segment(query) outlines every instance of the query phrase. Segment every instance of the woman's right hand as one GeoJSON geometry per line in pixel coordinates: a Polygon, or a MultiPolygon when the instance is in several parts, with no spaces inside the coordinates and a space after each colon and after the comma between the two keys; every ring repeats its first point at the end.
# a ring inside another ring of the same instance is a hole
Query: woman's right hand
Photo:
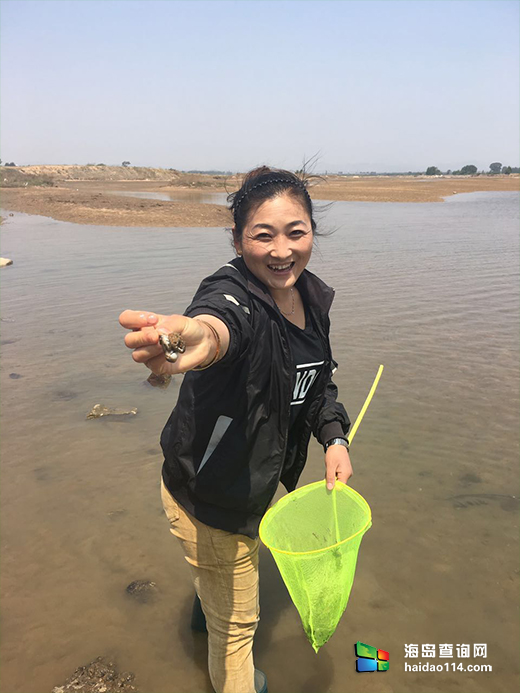
{"type": "Polygon", "coordinates": [[[126,310],[119,315],[119,322],[122,327],[133,330],[126,335],[124,340],[127,347],[133,350],[132,357],[134,361],[145,364],[152,372],[158,375],[167,374],[173,375],[186,372],[198,366],[208,363],[215,352],[216,345],[210,329],[203,323],[196,319],[181,315],[164,315],[140,311],[126,310]],[[175,331],[180,334],[186,345],[186,351],[178,356],[177,361],[173,363],[166,360],[164,352],[159,342],[159,334],[168,334],[175,331]]]}

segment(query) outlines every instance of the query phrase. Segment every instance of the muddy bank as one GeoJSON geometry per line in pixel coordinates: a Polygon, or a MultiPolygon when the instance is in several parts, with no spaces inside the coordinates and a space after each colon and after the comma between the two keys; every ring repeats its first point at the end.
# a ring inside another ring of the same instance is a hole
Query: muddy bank
{"type": "MultiPolygon", "coordinates": [[[[58,220],[83,224],[109,226],[142,227],[224,227],[229,225],[231,219],[225,207],[193,202],[175,202],[141,199],[104,193],[100,191],[100,183],[90,189],[83,186],[79,189],[62,187],[58,188],[13,188],[2,190],[0,202],[3,209],[45,216],[58,220]]],[[[143,190],[142,183],[132,188],[136,190],[143,190]]]]}
{"type": "MultiPolygon", "coordinates": [[[[239,176],[216,176],[197,174],[177,174],[172,172],[166,180],[95,180],[83,181],[59,179],[53,187],[11,187],[2,189],[0,201],[3,209],[51,217],[63,221],[94,225],[140,227],[223,227],[231,225],[231,217],[225,206],[199,203],[200,191],[230,193],[240,186],[239,176]],[[152,192],[170,193],[181,192],[188,197],[188,201],[178,202],[141,199],[116,195],[117,191],[152,192]]],[[[497,176],[468,177],[381,177],[328,176],[310,187],[312,199],[377,202],[442,202],[443,198],[455,194],[482,191],[518,191],[520,187],[520,176],[497,176]]]]}
{"type": "Polygon", "coordinates": [[[443,198],[455,194],[485,191],[520,191],[520,176],[499,176],[460,177],[450,176],[441,178],[404,176],[389,177],[385,176],[373,177],[328,177],[325,182],[318,185],[312,190],[311,194],[315,199],[354,201],[379,202],[442,202],[443,198]]]}

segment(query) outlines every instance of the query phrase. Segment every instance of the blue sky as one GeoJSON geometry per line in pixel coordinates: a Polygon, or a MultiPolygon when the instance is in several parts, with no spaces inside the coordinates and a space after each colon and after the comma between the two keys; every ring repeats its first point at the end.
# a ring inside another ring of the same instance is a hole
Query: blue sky
{"type": "Polygon", "coordinates": [[[187,1],[93,0],[2,0],[0,19],[1,44],[0,131],[1,158],[18,164],[93,163],[119,164],[125,159],[136,165],[197,169],[246,170],[262,162],[293,169],[319,151],[318,171],[423,171],[430,165],[452,170],[470,162],[485,170],[493,160],[518,167],[520,160],[519,66],[520,3],[515,0],[191,0],[187,1]]]}

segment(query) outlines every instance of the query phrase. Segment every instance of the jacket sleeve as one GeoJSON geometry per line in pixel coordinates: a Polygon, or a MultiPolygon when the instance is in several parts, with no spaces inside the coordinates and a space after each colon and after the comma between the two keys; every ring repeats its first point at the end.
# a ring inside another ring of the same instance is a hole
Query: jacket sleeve
{"type": "Polygon", "coordinates": [[[221,273],[217,272],[202,281],[191,303],[184,312],[185,316],[193,318],[199,315],[205,314],[212,315],[222,320],[228,328],[230,336],[229,347],[224,357],[218,361],[215,367],[230,365],[244,357],[253,339],[254,333],[251,321],[251,304],[248,292],[240,283],[221,273]]]}
{"type": "Polygon", "coordinates": [[[336,401],[338,391],[337,387],[332,380],[332,376],[336,370],[338,366],[336,361],[332,358],[331,371],[323,400],[313,426],[313,434],[319,442],[323,445],[334,437],[341,437],[346,439],[351,425],[350,419],[343,405],[336,401]]]}

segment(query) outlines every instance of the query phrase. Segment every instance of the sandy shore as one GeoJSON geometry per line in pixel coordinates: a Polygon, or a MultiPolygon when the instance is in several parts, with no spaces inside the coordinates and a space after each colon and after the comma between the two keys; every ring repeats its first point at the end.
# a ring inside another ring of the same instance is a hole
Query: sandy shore
{"type": "MultiPolygon", "coordinates": [[[[30,188],[22,189],[12,188],[1,191],[0,202],[2,209],[50,217],[57,220],[85,224],[131,227],[221,227],[229,225],[231,218],[226,208],[222,206],[192,202],[172,202],[120,196],[101,191],[99,185],[82,184],[76,183],[74,190],[65,187],[53,188],[30,188]]],[[[125,182],[117,185],[118,190],[151,191],[162,192],[161,188],[148,188],[142,183],[131,185],[125,182]]]]}
{"type": "Polygon", "coordinates": [[[442,202],[443,198],[455,194],[483,191],[520,191],[520,176],[501,176],[455,177],[454,176],[438,178],[430,177],[384,177],[328,177],[324,183],[320,183],[312,192],[311,196],[317,199],[377,202],[442,202]]]}
{"type": "MultiPolygon", "coordinates": [[[[111,180],[95,181],[59,180],[56,187],[10,187],[1,189],[0,205],[3,209],[46,216],[62,221],[109,226],[148,227],[222,227],[231,225],[231,216],[224,206],[200,203],[200,192],[215,192],[228,193],[236,189],[239,184],[238,177],[196,175],[191,181],[181,180],[111,180]],[[176,202],[117,196],[116,191],[141,192],[182,193],[186,201],[176,202]]],[[[498,176],[424,178],[414,177],[351,177],[329,176],[310,188],[312,199],[378,202],[442,202],[444,197],[456,194],[479,191],[518,191],[520,187],[519,175],[498,176]]]]}

